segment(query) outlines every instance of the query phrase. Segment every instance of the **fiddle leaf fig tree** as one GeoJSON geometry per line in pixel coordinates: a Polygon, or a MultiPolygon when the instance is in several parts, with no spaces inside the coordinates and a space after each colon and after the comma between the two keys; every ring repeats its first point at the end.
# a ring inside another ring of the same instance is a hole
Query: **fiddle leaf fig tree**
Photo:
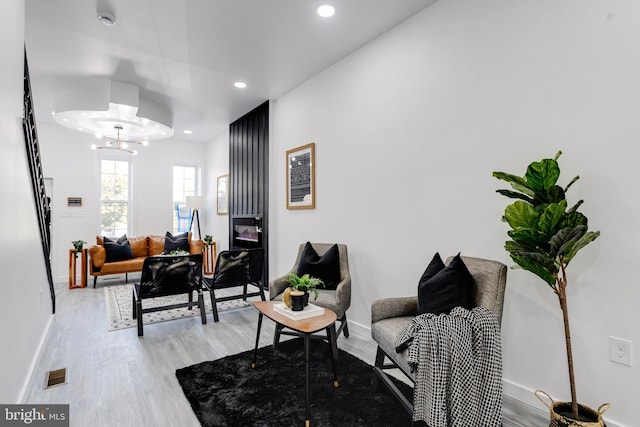
{"type": "Polygon", "coordinates": [[[531,272],[546,282],[557,296],[563,315],[572,404],[573,417],[578,420],[578,408],[576,395],[570,332],[566,294],[567,281],[567,267],[578,251],[597,238],[601,232],[588,230],[588,219],[577,209],[583,204],[582,199],[569,208],[565,195],[570,187],[580,178],[576,176],[564,189],[556,183],[561,175],[557,160],[563,152],[559,151],[554,159],[543,159],[539,162],[530,163],[523,177],[501,172],[493,172],[493,176],[510,184],[511,190],[500,189],[496,192],[516,201],[506,207],[503,219],[511,228],[507,233],[511,240],[506,241],[505,248],[518,267],[531,272]]]}

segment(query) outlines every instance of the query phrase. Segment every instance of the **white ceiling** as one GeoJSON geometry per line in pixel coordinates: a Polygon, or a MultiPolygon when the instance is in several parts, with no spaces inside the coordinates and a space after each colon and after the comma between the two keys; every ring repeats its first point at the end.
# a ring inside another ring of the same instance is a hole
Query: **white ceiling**
{"type": "Polygon", "coordinates": [[[278,97],[431,4],[436,0],[96,0],[26,0],[26,21],[25,40],[38,122],[50,121],[57,94],[61,91],[102,88],[110,79],[139,85],[141,96],[161,104],[173,112],[174,138],[206,142],[223,133],[230,123],[266,100],[278,97]],[[117,23],[113,26],[105,26],[97,20],[97,9],[114,11],[117,23]],[[320,4],[333,4],[337,10],[333,18],[320,18],[315,11],[320,4]],[[238,90],[232,84],[239,80],[247,82],[248,88],[238,90]],[[184,135],[184,129],[191,129],[194,134],[184,135]]]}

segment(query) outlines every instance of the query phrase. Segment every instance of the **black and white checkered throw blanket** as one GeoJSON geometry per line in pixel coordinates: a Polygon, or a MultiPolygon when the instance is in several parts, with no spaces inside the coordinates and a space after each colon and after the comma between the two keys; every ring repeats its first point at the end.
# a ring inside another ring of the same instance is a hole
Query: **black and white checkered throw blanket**
{"type": "Polygon", "coordinates": [[[487,308],[479,307],[468,310],[457,306],[447,315],[424,314],[416,317],[396,338],[396,347],[399,352],[409,345],[407,359],[415,374],[414,405],[413,422],[424,421],[431,427],[493,427],[501,425],[502,409],[502,365],[500,331],[496,316],[487,308]]]}

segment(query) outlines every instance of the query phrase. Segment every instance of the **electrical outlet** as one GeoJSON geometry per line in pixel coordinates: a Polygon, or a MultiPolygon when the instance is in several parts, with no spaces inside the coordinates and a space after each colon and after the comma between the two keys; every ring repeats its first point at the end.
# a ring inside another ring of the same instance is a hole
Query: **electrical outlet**
{"type": "Polygon", "coordinates": [[[632,341],[618,337],[610,336],[609,344],[610,342],[609,352],[611,361],[622,364],[627,366],[631,366],[632,354],[632,341]]]}

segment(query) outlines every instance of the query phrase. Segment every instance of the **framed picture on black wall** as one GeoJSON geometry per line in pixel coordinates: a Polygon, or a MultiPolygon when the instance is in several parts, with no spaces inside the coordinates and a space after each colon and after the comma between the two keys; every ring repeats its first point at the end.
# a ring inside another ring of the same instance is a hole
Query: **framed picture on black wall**
{"type": "Polygon", "coordinates": [[[287,200],[287,209],[315,209],[315,143],[312,142],[306,145],[289,150],[286,153],[287,200]]]}

